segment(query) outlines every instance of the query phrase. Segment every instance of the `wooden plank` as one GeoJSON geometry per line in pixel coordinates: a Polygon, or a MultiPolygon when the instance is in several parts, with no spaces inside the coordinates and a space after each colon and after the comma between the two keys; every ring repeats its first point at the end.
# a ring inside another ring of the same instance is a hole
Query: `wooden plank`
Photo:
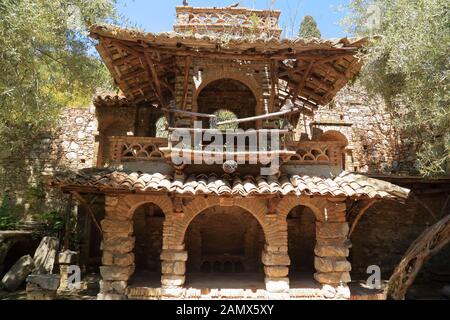
{"type": "Polygon", "coordinates": [[[277,65],[277,61],[273,60],[271,62],[271,87],[269,103],[269,112],[274,112],[275,110],[276,90],[278,83],[278,74],[277,76],[278,70],[277,65]]]}
{"type": "Polygon", "coordinates": [[[216,124],[218,125],[233,124],[249,122],[268,119],[274,118],[287,115],[298,113],[300,113],[302,109],[300,108],[293,108],[293,109],[276,112],[247,118],[230,120],[219,122],[216,124]]]}
{"type": "Polygon", "coordinates": [[[188,111],[176,109],[161,108],[164,112],[175,113],[176,113],[191,117],[210,118],[216,118],[216,115],[207,114],[188,111]]]}

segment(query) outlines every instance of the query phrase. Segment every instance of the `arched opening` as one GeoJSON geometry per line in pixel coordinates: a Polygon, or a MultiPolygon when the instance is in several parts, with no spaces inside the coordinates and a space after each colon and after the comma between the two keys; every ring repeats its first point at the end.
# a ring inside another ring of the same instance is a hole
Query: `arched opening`
{"type": "Polygon", "coordinates": [[[291,210],[287,217],[288,233],[288,251],[291,262],[289,276],[292,288],[301,288],[314,286],[315,284],[313,277],[315,271],[314,264],[315,255],[314,250],[316,242],[315,221],[316,219],[314,214],[311,209],[305,206],[297,206],[291,210]]]}
{"type": "MultiPolygon", "coordinates": [[[[243,83],[233,79],[220,79],[212,82],[202,89],[198,96],[197,101],[198,111],[201,113],[213,114],[217,111],[223,109],[227,110],[234,114],[238,118],[243,118],[255,116],[257,103],[254,93],[243,83]]],[[[239,125],[239,128],[246,129],[255,128],[255,122],[247,122],[239,125]]],[[[209,124],[206,118],[203,122],[203,127],[208,128],[209,124]]]]}
{"type": "Polygon", "coordinates": [[[353,156],[351,150],[347,150],[347,152],[344,151],[345,147],[347,147],[349,143],[347,138],[345,135],[338,131],[333,130],[329,130],[321,134],[320,139],[320,141],[334,142],[338,142],[341,147],[342,145],[341,163],[343,171],[344,170],[348,169],[346,168],[351,168],[353,164],[353,156]]]}
{"type": "Polygon", "coordinates": [[[160,257],[162,249],[163,229],[163,225],[165,217],[163,211],[156,205],[149,203],[142,205],[136,209],[133,218],[133,229],[135,240],[134,254],[135,260],[135,271],[130,281],[130,286],[145,286],[158,287],[160,283],[161,273],[161,262],[160,257]]]}
{"type": "Polygon", "coordinates": [[[343,146],[347,146],[348,144],[348,140],[341,132],[333,130],[329,130],[321,134],[320,139],[320,141],[332,141],[341,142],[343,146]]]}
{"type": "Polygon", "coordinates": [[[185,241],[188,254],[186,283],[187,287],[224,289],[228,288],[243,289],[264,289],[264,273],[261,256],[265,241],[263,231],[259,223],[253,215],[240,207],[221,207],[217,206],[208,209],[197,216],[191,223],[186,232],[185,241]]]}
{"type": "Polygon", "coordinates": [[[168,132],[166,129],[167,125],[168,127],[168,122],[165,116],[160,116],[155,123],[155,137],[162,138],[167,138],[168,136],[168,132]]]}

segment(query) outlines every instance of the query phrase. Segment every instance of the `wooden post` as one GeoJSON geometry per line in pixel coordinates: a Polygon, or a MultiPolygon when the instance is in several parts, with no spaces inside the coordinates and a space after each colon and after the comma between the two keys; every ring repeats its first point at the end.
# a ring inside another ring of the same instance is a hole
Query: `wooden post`
{"type": "Polygon", "coordinates": [[[70,219],[73,201],[72,195],[70,192],[68,199],[65,215],[65,226],[64,239],[64,243],[63,248],[64,246],[64,251],[67,250],[69,250],[70,244],[70,219]]]}

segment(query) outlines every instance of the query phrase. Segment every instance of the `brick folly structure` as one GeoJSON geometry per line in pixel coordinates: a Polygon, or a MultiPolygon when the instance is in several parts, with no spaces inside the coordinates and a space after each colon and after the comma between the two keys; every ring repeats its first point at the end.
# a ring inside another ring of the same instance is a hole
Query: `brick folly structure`
{"type": "Polygon", "coordinates": [[[267,298],[271,299],[310,298],[348,299],[351,265],[347,259],[351,246],[349,235],[364,212],[375,202],[383,199],[404,200],[410,191],[389,183],[346,171],[346,147],[348,142],[344,135],[334,130],[323,132],[310,139],[297,129],[303,115],[312,116],[317,108],[330,102],[339,90],[359,72],[361,65],[355,54],[366,43],[365,39],[353,40],[281,39],[277,11],[263,11],[240,8],[196,8],[177,6],[177,20],[172,33],[151,34],[109,26],[95,26],[90,35],[99,41],[97,48],[124,96],[97,97],[94,102],[98,121],[95,168],[56,175],[52,183],[75,198],[89,213],[101,234],[101,278],[99,299],[224,298],[267,298]],[[234,142],[244,136],[245,147],[235,151],[228,143],[211,151],[205,134],[224,133],[224,124],[236,129],[231,135],[234,142]],[[175,147],[175,136],[182,128],[193,135],[193,139],[175,147]],[[349,206],[360,209],[354,224],[349,226],[347,212],[349,206]],[[267,175],[261,169],[268,166],[265,156],[281,165],[267,175]],[[250,131],[257,134],[258,149],[251,149],[250,131]],[[260,144],[263,136],[271,136],[270,144],[262,148],[260,144]],[[183,155],[180,163],[173,155],[183,155]]]}

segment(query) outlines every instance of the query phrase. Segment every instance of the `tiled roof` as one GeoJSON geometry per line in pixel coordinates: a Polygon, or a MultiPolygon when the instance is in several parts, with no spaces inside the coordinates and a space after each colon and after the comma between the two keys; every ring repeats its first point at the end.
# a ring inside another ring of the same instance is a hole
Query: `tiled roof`
{"type": "Polygon", "coordinates": [[[174,194],[197,195],[242,196],[275,195],[291,195],[340,196],[355,198],[363,198],[380,199],[384,198],[399,199],[408,198],[409,190],[381,180],[374,179],[358,174],[344,172],[337,177],[331,178],[303,175],[259,176],[241,176],[237,174],[230,175],[200,174],[185,176],[178,176],[166,175],[158,173],[152,174],[137,172],[129,172],[106,170],[90,169],[78,172],[55,176],[51,183],[64,189],[75,188],[86,188],[99,191],[107,191],[166,192],[174,194]]]}

